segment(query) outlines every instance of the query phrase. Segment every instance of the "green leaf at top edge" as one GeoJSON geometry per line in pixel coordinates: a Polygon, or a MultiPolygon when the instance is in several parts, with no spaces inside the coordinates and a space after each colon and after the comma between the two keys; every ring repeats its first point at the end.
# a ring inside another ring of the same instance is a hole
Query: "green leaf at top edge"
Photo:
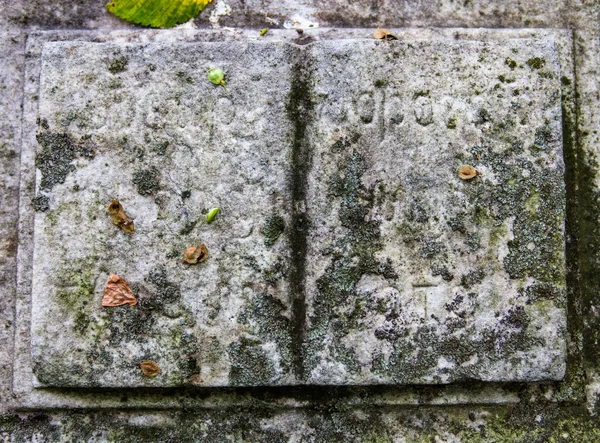
{"type": "Polygon", "coordinates": [[[136,24],[158,28],[171,28],[178,24],[184,23],[199,14],[212,0],[115,0],[105,5],[108,11],[123,19],[136,24]]]}

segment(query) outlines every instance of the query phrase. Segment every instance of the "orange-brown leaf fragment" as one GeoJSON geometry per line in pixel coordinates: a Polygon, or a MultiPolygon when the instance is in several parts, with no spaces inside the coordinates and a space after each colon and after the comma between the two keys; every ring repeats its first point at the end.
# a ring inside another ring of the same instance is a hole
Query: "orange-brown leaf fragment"
{"type": "Polygon", "coordinates": [[[393,40],[397,40],[397,37],[393,35],[390,31],[386,30],[387,29],[378,28],[373,34],[376,39],[383,39],[389,41],[393,40]]]}
{"type": "Polygon", "coordinates": [[[479,173],[473,166],[469,165],[461,165],[457,170],[458,176],[463,180],[469,180],[479,175],[479,173]]]}
{"type": "Polygon", "coordinates": [[[119,201],[113,200],[108,208],[113,223],[121,228],[125,233],[130,234],[134,234],[135,230],[133,221],[128,218],[125,213],[122,206],[119,201]]]}
{"type": "Polygon", "coordinates": [[[133,292],[123,278],[115,274],[111,274],[105,288],[105,290],[102,302],[102,306],[107,307],[114,307],[128,304],[132,306],[137,305],[137,300],[133,292]]]}
{"type": "Polygon", "coordinates": [[[145,376],[151,377],[155,377],[159,372],[159,368],[157,364],[153,361],[144,361],[139,364],[139,366],[142,372],[145,376]]]}
{"type": "Polygon", "coordinates": [[[188,247],[184,252],[184,257],[183,262],[189,264],[194,264],[203,262],[207,259],[208,255],[208,250],[205,244],[197,245],[188,247]]]}

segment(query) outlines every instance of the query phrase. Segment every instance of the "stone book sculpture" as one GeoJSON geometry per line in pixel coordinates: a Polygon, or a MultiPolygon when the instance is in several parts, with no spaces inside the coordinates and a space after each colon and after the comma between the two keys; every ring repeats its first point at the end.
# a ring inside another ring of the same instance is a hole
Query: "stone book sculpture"
{"type": "Polygon", "coordinates": [[[357,39],[317,42],[303,47],[277,42],[186,43],[50,42],[43,46],[36,145],[31,144],[30,171],[36,171],[34,247],[32,266],[31,351],[37,387],[128,387],[415,384],[442,384],[467,380],[522,382],[562,379],[565,371],[566,345],[564,222],[565,214],[561,121],[561,74],[554,42],[542,39],[507,39],[495,42],[462,41],[381,41],[357,39]],[[127,281],[138,302],[134,305],[102,307],[105,284],[113,273],[127,281]],[[116,199],[135,226],[135,233],[125,232],[112,222],[107,208],[116,199]],[[192,266],[181,262],[185,249],[205,243],[208,259],[192,266]],[[224,70],[227,88],[212,84],[206,76],[211,67],[224,70]],[[158,366],[152,377],[145,376],[139,365],[150,360],[158,366]],[[208,209],[221,208],[212,224],[205,223],[208,209]],[[471,179],[457,172],[463,164],[475,171],[471,179]]]}

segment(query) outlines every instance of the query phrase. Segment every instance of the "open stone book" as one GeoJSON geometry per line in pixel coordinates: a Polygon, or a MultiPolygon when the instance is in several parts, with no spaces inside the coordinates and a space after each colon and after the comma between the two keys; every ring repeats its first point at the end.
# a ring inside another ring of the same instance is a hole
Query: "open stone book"
{"type": "Polygon", "coordinates": [[[339,40],[302,46],[273,42],[185,43],[119,43],[53,42],[44,44],[38,105],[31,345],[36,386],[81,387],[426,384],[443,384],[464,380],[509,381],[559,380],[564,376],[566,354],[564,194],[561,119],[561,76],[555,47],[551,40],[508,39],[500,42],[339,40]],[[101,307],[105,286],[112,273],[125,278],[138,300],[135,306],[101,307]],[[126,234],[111,222],[108,206],[117,199],[135,225],[135,234],[126,234]],[[182,263],[185,248],[205,243],[209,259],[194,266],[182,263]],[[226,88],[212,84],[206,74],[211,67],[225,71],[226,88]],[[142,361],[155,361],[159,375],[147,378],[138,367],[142,361]],[[475,177],[466,180],[456,172],[461,165],[473,166],[475,177]],[[206,213],[213,207],[221,208],[213,223],[206,223],[206,213]]]}

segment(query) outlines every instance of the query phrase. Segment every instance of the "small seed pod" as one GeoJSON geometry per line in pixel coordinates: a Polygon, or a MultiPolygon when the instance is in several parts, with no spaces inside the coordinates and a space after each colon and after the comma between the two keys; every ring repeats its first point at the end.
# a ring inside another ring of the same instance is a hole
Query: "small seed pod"
{"type": "Polygon", "coordinates": [[[111,274],[105,288],[102,304],[103,307],[113,307],[125,305],[135,306],[137,302],[135,295],[125,280],[120,276],[115,274],[111,274]]]}
{"type": "Polygon", "coordinates": [[[209,224],[213,222],[216,216],[220,209],[218,208],[212,208],[207,215],[206,220],[209,224]]]}
{"type": "Polygon", "coordinates": [[[210,81],[216,85],[220,85],[224,87],[225,87],[226,83],[224,79],[225,74],[224,73],[221,69],[217,68],[211,68],[208,72],[208,77],[210,81]]]}
{"type": "Polygon", "coordinates": [[[153,361],[142,361],[139,365],[140,368],[143,374],[148,377],[155,377],[159,372],[159,368],[157,364],[153,361]]]}
{"type": "Polygon", "coordinates": [[[397,37],[387,30],[385,29],[379,28],[374,32],[373,36],[377,39],[381,39],[389,41],[393,40],[397,40],[397,37]]]}
{"type": "Polygon", "coordinates": [[[125,233],[130,234],[134,234],[135,230],[133,221],[128,218],[125,213],[121,204],[117,200],[113,200],[108,208],[113,223],[121,228],[125,233]]]}
{"type": "Polygon", "coordinates": [[[208,255],[208,250],[205,244],[200,245],[192,246],[187,248],[184,252],[184,257],[183,262],[187,264],[191,264],[202,263],[207,259],[208,255]]]}
{"type": "Polygon", "coordinates": [[[458,175],[460,179],[465,180],[469,180],[479,175],[479,173],[473,166],[469,165],[461,165],[457,170],[458,175]]]}

